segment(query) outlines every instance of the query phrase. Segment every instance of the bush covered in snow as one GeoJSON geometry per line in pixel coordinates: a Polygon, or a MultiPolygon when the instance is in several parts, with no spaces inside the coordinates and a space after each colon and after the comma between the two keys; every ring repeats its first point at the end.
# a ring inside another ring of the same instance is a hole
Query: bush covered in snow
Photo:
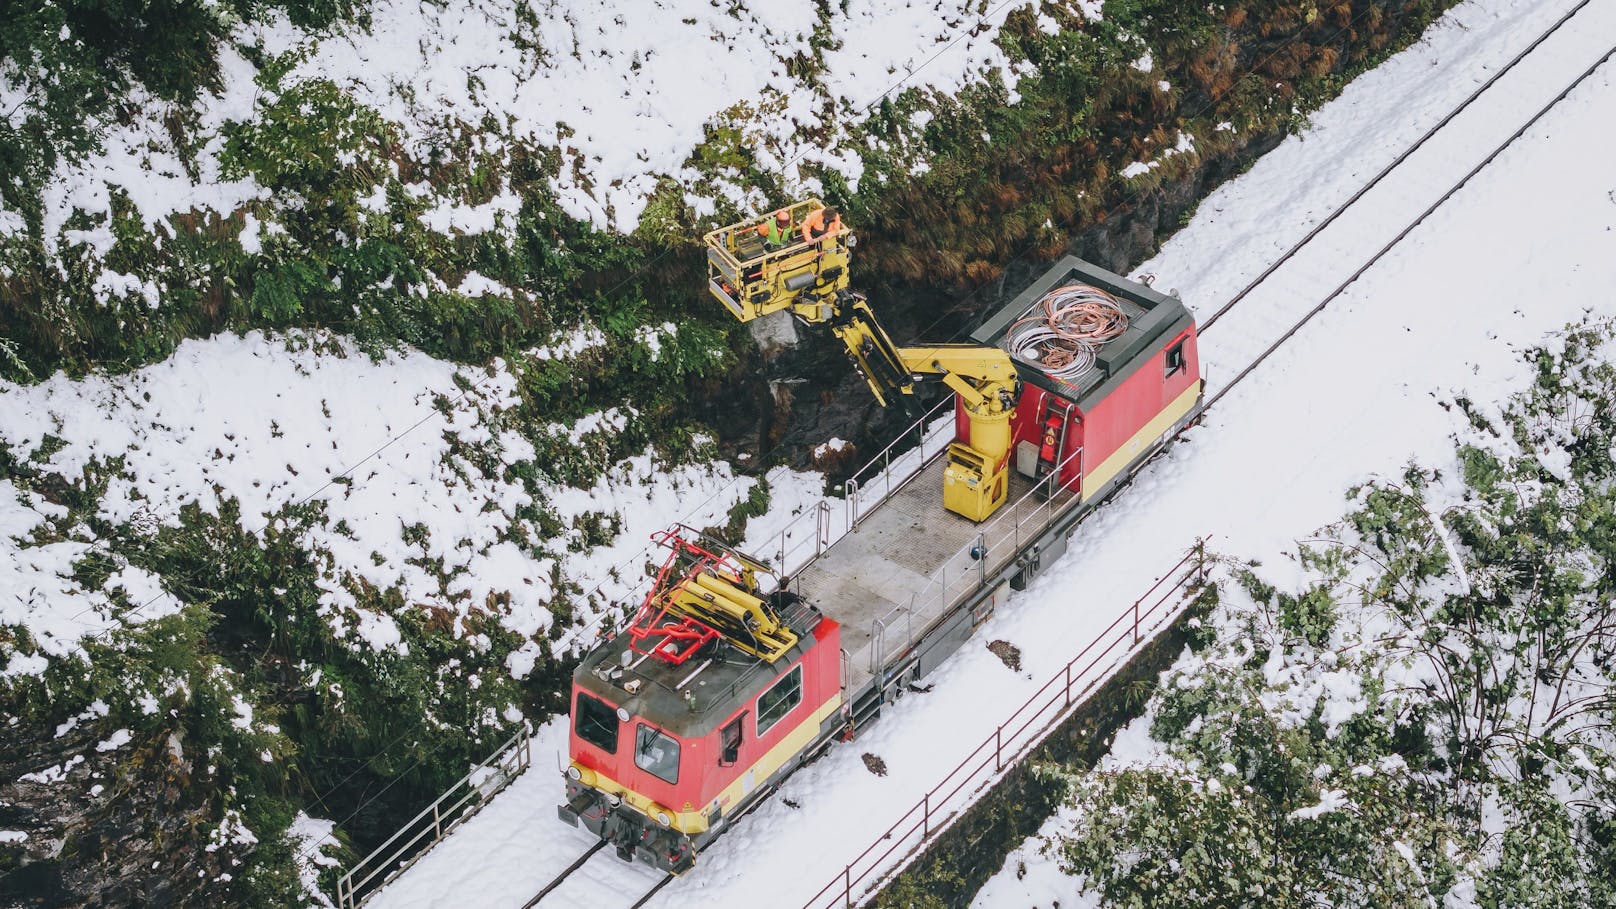
{"type": "Polygon", "coordinates": [[[1571,907],[1612,904],[1616,894],[1610,870],[1616,858],[1616,752],[1613,748],[1612,656],[1616,651],[1616,399],[1615,328],[1605,321],[1570,329],[1555,346],[1532,352],[1538,376],[1531,389],[1498,408],[1457,401],[1470,424],[1450,465],[1418,466],[1355,489],[1347,518],[1301,545],[1284,581],[1268,581],[1272,568],[1230,565],[1230,586],[1199,644],[1167,675],[1149,708],[1149,739],[1090,774],[1073,775],[1071,819],[1051,847],[1083,890],[1107,906],[1250,905],[1571,907]]]}

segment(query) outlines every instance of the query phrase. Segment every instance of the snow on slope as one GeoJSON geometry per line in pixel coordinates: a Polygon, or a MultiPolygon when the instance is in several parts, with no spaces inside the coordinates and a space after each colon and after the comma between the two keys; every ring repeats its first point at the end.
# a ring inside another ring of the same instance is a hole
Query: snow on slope
{"type": "MultiPolygon", "coordinates": [[[[528,638],[550,626],[553,568],[587,591],[601,584],[607,600],[624,595],[636,573],[612,570],[636,561],[650,533],[681,517],[699,526],[722,523],[755,481],[735,478],[726,464],[666,468],[646,452],[617,464],[587,490],[553,484],[542,492],[564,527],[590,511],[619,515],[622,530],[612,542],[572,552],[567,538],[542,540],[554,554],[540,557],[513,543],[510,532],[533,497],[502,468],[536,456],[531,444],[514,432],[489,430],[489,416],[515,404],[515,378],[498,362],[487,374],[413,352],[391,352],[376,362],[344,340],[299,333],[276,338],[253,334],[184,342],[171,359],[124,376],[73,380],[61,374],[37,386],[0,385],[0,441],[23,453],[38,450],[50,436],[62,442],[44,461],[49,469],[74,478],[94,461],[123,460],[99,505],[99,514],[115,523],[175,523],[181,505],[194,501],[213,514],[225,497],[240,500],[244,528],[259,533],[282,507],[315,497],[325,502],[329,517],[306,542],[335,558],[322,574],[323,602],[335,627],[348,627],[372,648],[397,647],[400,638],[390,616],[358,610],[344,580],[358,577],[381,589],[398,585],[406,602],[428,602],[460,611],[492,607],[498,594],[511,593],[510,604],[499,606],[503,625],[528,638]],[[498,468],[484,472],[454,453],[461,444],[496,455],[498,468]],[[452,578],[446,590],[423,566],[440,560],[452,578]]],[[[114,623],[115,607],[100,591],[83,591],[72,579],[71,566],[94,542],[80,538],[27,547],[21,543],[58,507],[41,500],[22,501],[9,480],[0,488],[0,621],[26,626],[52,655],[74,651],[82,634],[98,634],[114,623]]],[[[127,566],[119,578],[141,620],[161,615],[175,606],[145,573],[127,566]]],[[[819,476],[778,470],[773,478],[785,514],[819,476]]],[[[513,657],[512,671],[520,678],[533,663],[521,653],[513,657]]],[[[575,438],[591,431],[587,416],[567,432],[575,438]]],[[[40,671],[41,660],[0,671],[40,671]]]]}
{"type": "MultiPolygon", "coordinates": [[[[739,103],[772,111],[759,125],[764,168],[777,169],[796,159],[826,165],[858,178],[858,156],[843,150],[828,151],[797,135],[800,128],[855,119],[890,86],[906,77],[914,85],[950,91],[994,71],[1013,86],[1016,76],[993,40],[1012,4],[1000,2],[983,15],[974,2],[853,0],[829,16],[827,66],[817,90],[787,72],[787,64],[822,27],[817,3],[768,1],[722,5],[692,0],[629,4],[616,0],[580,0],[534,4],[508,1],[440,6],[415,0],[390,0],[374,7],[372,29],[349,28],[319,42],[294,77],[330,78],[408,129],[416,142],[432,142],[448,117],[475,124],[491,111],[504,118],[512,134],[564,149],[579,168],[564,167],[557,189],[570,214],[631,230],[660,174],[689,185],[697,175],[682,168],[712,118],[739,103]],[[947,54],[932,56],[957,41],[947,54]]],[[[305,39],[276,28],[265,35],[276,51],[305,39]]]]}
{"type": "MultiPolygon", "coordinates": [[[[1008,639],[1022,650],[1023,671],[1016,675],[980,646],[968,647],[940,670],[931,693],[907,698],[855,745],[834,747],[704,855],[697,870],[659,893],[652,906],[800,905],[881,833],[1016,706],[1124,609],[1199,536],[1216,533],[1216,547],[1275,565],[1294,539],[1340,516],[1345,488],[1368,475],[1394,473],[1413,456],[1435,462],[1449,451],[1450,416],[1437,402],[1462,391],[1479,400],[1500,400],[1526,380],[1518,352],[1591,307],[1616,314],[1608,289],[1616,283],[1616,163],[1604,151],[1616,137],[1608,115],[1616,94],[1607,71],[1576,94],[1304,331],[1119,498],[1080,528],[1066,559],[998,613],[976,640],[1008,639]],[[874,778],[859,759],[866,750],[882,757],[890,773],[874,778]]],[[[1158,287],[1176,287],[1204,317],[1387,160],[1572,4],[1475,0],[1456,9],[1422,43],[1351,85],[1342,98],[1316,115],[1307,136],[1294,139],[1203,204],[1195,221],[1144,268],[1158,275],[1158,287]]],[[[372,903],[382,907],[518,906],[589,845],[587,837],[553,819],[561,735],[549,729],[537,741],[536,769],[372,903]]],[[[555,905],[626,906],[658,876],[599,856],[549,898],[555,905]]],[[[1202,347],[1213,386],[1240,368],[1213,330],[1202,347]]],[[[1349,271],[1387,238],[1360,233],[1335,250],[1336,266],[1349,271]]],[[[1047,904],[1047,895],[1009,887],[981,905],[1013,909],[1047,904]]]]}
{"type": "MultiPolygon", "coordinates": [[[[989,77],[1013,87],[1019,74],[994,42],[1007,14],[1024,4],[1016,0],[984,4],[962,0],[853,0],[833,5],[823,20],[820,4],[787,0],[711,3],[701,0],[501,0],[445,4],[422,0],[377,0],[363,22],[342,23],[329,33],[303,31],[276,10],[265,23],[242,25],[220,51],[221,89],[199,101],[197,172],[192,175],[165,129],[166,106],[137,90],[122,122],[104,124],[104,151],[81,162],[61,165],[45,195],[45,236],[53,239],[76,208],[94,214],[110,212],[112,190],[124,191],[148,225],[191,207],[228,214],[265,191],[251,179],[225,180],[216,164],[227,124],[249,122],[276,97],[247,58],[261,52],[294,65],[278,84],[283,90],[310,80],[329,80],[400,127],[411,152],[430,160],[471,125],[479,147],[492,151],[508,140],[530,141],[562,152],[563,164],[552,185],[567,212],[602,227],[632,230],[661,175],[691,186],[689,202],[706,213],[718,197],[753,206],[763,201],[752,188],[708,183],[683,165],[719,119],[743,128],[762,165],[813,191],[818,185],[796,172],[799,161],[839,170],[856,186],[862,163],[846,141],[845,126],[863,119],[867,107],[897,85],[950,93],[989,77]]],[[[22,72],[0,65],[0,96],[9,108],[30,102],[22,72]]],[[[1074,16],[1098,17],[1098,3],[1087,0],[1067,5],[1074,16]]],[[[113,236],[103,228],[81,237],[104,253],[113,236]]],[[[0,225],[21,226],[18,214],[0,209],[0,225]]]]}

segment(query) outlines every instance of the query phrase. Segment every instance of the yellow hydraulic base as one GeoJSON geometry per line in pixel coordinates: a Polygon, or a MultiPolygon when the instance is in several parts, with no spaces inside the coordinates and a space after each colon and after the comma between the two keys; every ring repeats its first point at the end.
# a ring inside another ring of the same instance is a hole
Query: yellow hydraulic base
{"type": "Polygon", "coordinates": [[[985,521],[1006,501],[1008,490],[1008,463],[996,464],[981,453],[960,443],[952,443],[948,451],[948,462],[944,470],[943,501],[945,509],[977,522],[985,521]]]}

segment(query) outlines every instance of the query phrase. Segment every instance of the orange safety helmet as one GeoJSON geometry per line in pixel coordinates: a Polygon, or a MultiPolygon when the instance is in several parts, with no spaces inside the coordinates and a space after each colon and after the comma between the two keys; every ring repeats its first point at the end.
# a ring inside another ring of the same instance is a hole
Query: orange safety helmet
{"type": "Polygon", "coordinates": [[[791,219],[789,210],[784,208],[779,210],[775,214],[775,221],[782,223],[789,223],[791,219]]]}

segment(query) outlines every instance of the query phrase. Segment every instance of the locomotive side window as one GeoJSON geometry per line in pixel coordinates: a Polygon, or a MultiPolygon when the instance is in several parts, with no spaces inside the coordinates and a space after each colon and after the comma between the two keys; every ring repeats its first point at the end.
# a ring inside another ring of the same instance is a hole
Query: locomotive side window
{"type": "Polygon", "coordinates": [[[680,746],[677,740],[642,722],[637,729],[635,756],[636,766],[651,773],[669,783],[677,783],[679,770],[680,746]]]}
{"type": "Polygon", "coordinates": [[[580,693],[577,698],[577,705],[574,713],[575,729],[581,739],[609,754],[616,754],[619,721],[613,708],[599,699],[580,693]]]}
{"type": "Polygon", "coordinates": [[[1188,338],[1180,341],[1167,351],[1165,359],[1165,376],[1170,377],[1185,368],[1184,346],[1188,338]]]}
{"type": "Polygon", "coordinates": [[[759,737],[765,735],[770,728],[802,701],[802,668],[800,663],[771,688],[760,696],[757,703],[757,727],[759,737]]]}
{"type": "Polygon", "coordinates": [[[721,733],[721,753],[719,761],[720,766],[732,766],[738,761],[740,745],[742,738],[742,725],[745,718],[744,713],[723,729],[721,733]]]}

